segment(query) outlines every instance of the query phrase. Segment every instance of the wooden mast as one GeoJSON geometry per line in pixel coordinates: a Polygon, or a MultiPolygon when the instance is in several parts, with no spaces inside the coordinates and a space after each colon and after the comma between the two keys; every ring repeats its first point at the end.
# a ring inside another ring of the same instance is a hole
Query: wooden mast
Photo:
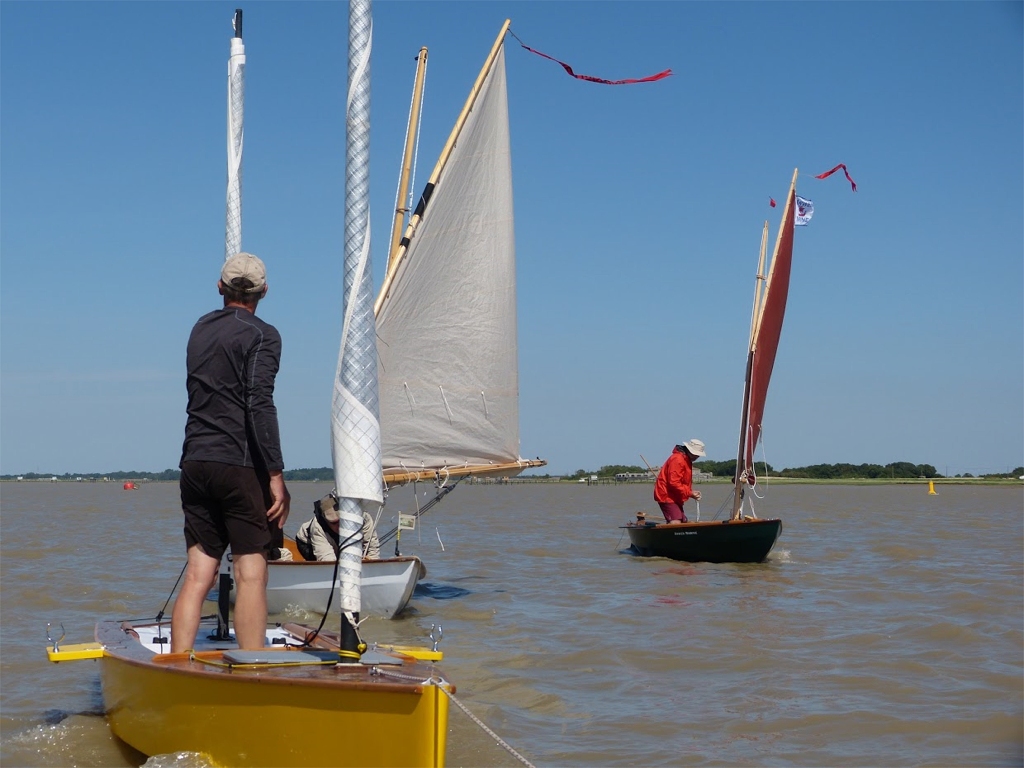
{"type": "Polygon", "coordinates": [[[425,209],[471,110],[498,53],[510,24],[510,20],[506,19],[477,78],[462,110],[421,195],[420,199],[400,241],[398,248],[391,260],[380,291],[374,306],[374,314],[378,314],[394,280],[398,268],[408,249],[408,245],[424,214],[425,209]]]}
{"type": "Polygon", "coordinates": [[[408,210],[405,205],[411,171],[412,161],[418,130],[422,100],[428,49],[421,46],[417,59],[417,66],[405,148],[399,184],[395,214],[386,273],[390,272],[401,241],[404,217],[408,210]]]}
{"type": "Polygon", "coordinates": [[[764,292],[766,277],[764,269],[765,265],[767,243],[769,231],[769,224],[767,220],[764,222],[759,260],[755,282],[753,305],[751,320],[750,334],[748,342],[748,351],[754,348],[755,332],[759,321],[764,292]]]}

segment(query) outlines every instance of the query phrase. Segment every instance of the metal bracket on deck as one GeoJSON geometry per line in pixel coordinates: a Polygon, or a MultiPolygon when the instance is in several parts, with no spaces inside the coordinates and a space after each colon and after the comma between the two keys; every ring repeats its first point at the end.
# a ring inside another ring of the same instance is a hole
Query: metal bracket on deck
{"type": "Polygon", "coordinates": [[[66,635],[62,622],[61,625],[62,634],[56,641],[52,638],[50,629],[51,625],[48,621],[46,628],[46,635],[48,642],[52,643],[52,649],[53,653],[59,653],[59,644],[64,638],[66,635]]]}
{"type": "Polygon", "coordinates": [[[438,650],[438,646],[443,636],[443,630],[441,624],[435,625],[432,624],[430,634],[429,636],[433,643],[432,650],[436,653],[438,650]],[[435,638],[435,628],[437,633],[435,638]]]}

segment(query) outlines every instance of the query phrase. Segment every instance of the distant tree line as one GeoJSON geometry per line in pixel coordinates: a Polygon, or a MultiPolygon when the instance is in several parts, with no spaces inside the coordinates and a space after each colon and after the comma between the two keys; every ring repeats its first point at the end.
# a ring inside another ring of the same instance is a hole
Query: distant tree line
{"type": "Polygon", "coordinates": [[[103,473],[62,473],[64,474],[30,472],[17,475],[0,475],[0,480],[15,480],[19,478],[29,481],[34,480],[50,480],[55,477],[58,481],[99,481],[104,480],[111,481],[140,480],[169,482],[178,480],[180,473],[179,469],[167,469],[160,472],[128,471],[122,471],[103,473]]]}
{"type": "MultiPolygon", "coordinates": [[[[831,480],[860,479],[932,479],[944,477],[932,465],[895,462],[887,465],[867,464],[820,464],[777,471],[769,464],[759,463],[755,466],[759,474],[785,478],[831,480]]],[[[66,473],[59,475],[51,473],[25,473],[21,475],[0,475],[0,480],[9,481],[21,478],[27,481],[50,480],[55,477],[59,481],[115,481],[138,480],[160,482],[177,482],[180,474],[179,469],[167,469],[161,472],[122,471],[105,473],[66,473]]],[[[580,469],[565,478],[577,480],[595,475],[600,478],[612,478],[619,473],[643,473],[649,471],[648,467],[633,465],[606,465],[597,470],[580,469]]],[[[333,481],[333,469],[328,467],[284,470],[285,481],[333,481]]],[[[718,462],[704,459],[694,463],[694,467],[703,472],[709,472],[719,478],[733,478],[735,473],[736,460],[718,462]]],[[[983,474],[978,477],[994,479],[1012,479],[1024,476],[1024,465],[1006,473],[983,474]]],[[[955,477],[972,478],[970,472],[955,477]]],[[[559,477],[546,474],[533,477],[559,477]]]]}
{"type": "MultiPolygon", "coordinates": [[[[756,469],[760,475],[769,475],[777,477],[828,480],[853,479],[932,479],[944,477],[931,465],[906,462],[894,462],[886,465],[868,464],[853,465],[844,463],[832,464],[818,464],[805,467],[787,468],[777,472],[770,464],[756,463],[756,469]]],[[[618,473],[641,472],[649,471],[647,467],[620,465],[606,465],[595,471],[580,469],[568,477],[575,480],[595,475],[601,478],[614,477],[618,473]]],[[[736,460],[718,461],[703,459],[694,463],[695,469],[711,473],[716,477],[731,478],[735,476],[736,460]]],[[[1006,473],[987,474],[980,476],[987,478],[1017,478],[1024,474],[1024,465],[1006,473]]],[[[970,472],[956,477],[973,478],[970,472]]]]}
{"type": "MultiPolygon", "coordinates": [[[[92,482],[105,480],[119,482],[129,480],[137,480],[157,482],[178,482],[180,475],[180,469],[167,469],[161,472],[123,471],[100,473],[66,473],[62,474],[30,472],[18,475],[0,475],[0,480],[15,480],[20,478],[26,481],[50,480],[55,477],[58,481],[75,481],[79,480],[92,482]]],[[[286,481],[311,481],[328,479],[333,480],[333,469],[326,467],[315,469],[309,468],[305,469],[285,470],[284,475],[286,481]]]]}

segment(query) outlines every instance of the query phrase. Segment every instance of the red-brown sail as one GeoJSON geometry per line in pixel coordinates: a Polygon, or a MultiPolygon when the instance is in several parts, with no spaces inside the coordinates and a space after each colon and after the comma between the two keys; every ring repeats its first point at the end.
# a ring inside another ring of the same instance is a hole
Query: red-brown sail
{"type": "Polygon", "coordinates": [[[751,347],[752,357],[748,418],[744,457],[745,463],[753,481],[753,462],[754,450],[760,437],[762,420],[769,383],[778,347],[787,302],[790,279],[795,223],[795,176],[788,195],[780,230],[778,234],[760,314],[754,333],[751,347]]]}

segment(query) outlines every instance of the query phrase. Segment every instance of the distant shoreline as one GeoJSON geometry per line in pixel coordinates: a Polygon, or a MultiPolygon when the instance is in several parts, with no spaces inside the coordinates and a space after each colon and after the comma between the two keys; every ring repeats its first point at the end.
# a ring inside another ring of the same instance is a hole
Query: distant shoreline
{"type": "MultiPolygon", "coordinates": [[[[868,478],[820,479],[767,476],[759,478],[759,485],[821,485],[872,486],[909,485],[927,486],[930,482],[937,486],[964,485],[980,485],[1021,487],[1024,482],[1018,478],[962,477],[940,478],[868,478]]],[[[617,481],[610,478],[591,483],[581,482],[576,479],[530,476],[519,476],[505,479],[477,479],[472,485],[562,484],[572,486],[604,486],[653,485],[653,480],[637,480],[617,481]]],[[[60,476],[45,478],[22,478],[5,476],[0,478],[0,483],[63,483],[118,484],[130,480],[135,484],[178,483],[177,479],[170,480],[141,477],[120,477],[116,479],[79,476],[68,477],[60,476]]],[[[714,478],[700,481],[696,484],[721,485],[732,485],[733,480],[729,478],[714,478]]],[[[333,484],[333,479],[288,479],[287,483],[312,483],[333,484]]]]}

